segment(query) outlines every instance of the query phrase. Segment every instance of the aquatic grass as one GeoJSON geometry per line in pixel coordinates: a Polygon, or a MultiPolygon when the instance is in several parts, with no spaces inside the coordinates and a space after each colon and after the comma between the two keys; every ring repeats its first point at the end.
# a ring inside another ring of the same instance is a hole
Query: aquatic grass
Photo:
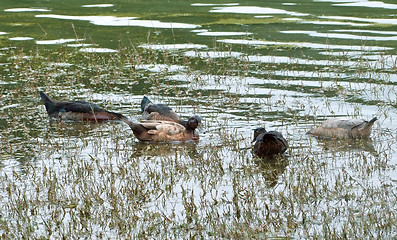
{"type": "MultiPolygon", "coordinates": [[[[122,219],[130,224],[134,223],[133,219],[125,218],[129,215],[126,208],[125,210],[126,205],[133,206],[138,206],[137,212],[140,212],[139,208],[139,204],[135,203],[131,203],[124,198],[128,196],[124,194],[137,193],[137,190],[132,190],[124,191],[120,185],[120,181],[116,188],[115,181],[117,178],[119,181],[125,178],[129,178],[128,179],[129,184],[137,186],[140,186],[141,189],[150,189],[153,187],[157,189],[155,192],[159,193],[158,192],[159,187],[156,187],[157,184],[153,186],[150,184],[157,182],[157,179],[153,182],[149,179],[160,177],[160,179],[171,175],[162,173],[164,174],[159,175],[155,174],[158,170],[147,165],[144,170],[149,178],[144,181],[140,180],[140,184],[136,185],[131,183],[137,183],[134,181],[138,180],[132,175],[127,173],[132,170],[134,173],[138,169],[132,169],[130,164],[134,165],[133,162],[125,162],[117,164],[118,168],[123,170],[121,171],[115,171],[115,168],[110,168],[108,163],[105,162],[103,167],[99,165],[94,168],[99,168],[99,172],[104,172],[93,179],[98,178],[98,181],[92,182],[91,178],[95,176],[92,172],[93,166],[96,166],[95,162],[99,163],[107,159],[98,160],[98,159],[91,158],[86,160],[80,158],[80,162],[76,164],[76,163],[70,165],[72,171],[68,171],[68,175],[67,177],[72,179],[64,181],[68,183],[73,183],[73,182],[77,185],[73,187],[73,184],[71,187],[75,189],[79,189],[80,188],[85,190],[81,192],[74,192],[79,195],[73,197],[74,201],[73,200],[69,200],[70,203],[67,206],[72,209],[68,209],[70,213],[76,214],[76,210],[73,209],[77,208],[80,210],[79,217],[79,221],[83,220],[89,216],[90,216],[89,220],[91,223],[97,221],[93,219],[92,213],[100,211],[112,211],[110,212],[116,211],[115,213],[121,214],[123,216],[115,217],[118,215],[107,215],[110,213],[103,215],[104,219],[109,219],[106,221],[114,221],[117,219],[122,219]],[[104,203],[108,203],[113,210],[106,210],[99,206],[104,206],[104,203]],[[96,207],[94,207],[92,202],[96,202],[99,201],[101,204],[96,207]],[[75,206],[74,200],[81,204],[75,206]],[[102,196],[98,196],[95,192],[101,193],[102,192],[102,196]],[[116,205],[111,201],[115,201],[119,204],[116,205]],[[105,196],[103,196],[103,192],[106,192],[105,196]],[[104,181],[100,181],[101,178],[104,181]],[[85,199],[82,203],[82,199],[85,199]],[[117,202],[121,200],[123,202],[117,202]],[[97,210],[94,211],[93,208],[97,210]],[[123,214],[128,214],[124,215],[123,214]]],[[[238,171],[234,170],[233,172],[229,172],[227,168],[222,171],[226,171],[228,174],[232,174],[233,178],[233,188],[236,188],[235,191],[239,189],[240,193],[239,195],[236,195],[232,198],[225,198],[221,194],[220,199],[216,198],[218,203],[214,206],[221,204],[225,204],[227,206],[231,206],[230,210],[226,210],[225,215],[233,214],[230,216],[236,215],[240,207],[238,206],[243,206],[244,211],[243,211],[244,215],[249,213],[249,215],[245,217],[247,222],[253,223],[254,222],[250,217],[256,216],[258,210],[263,208],[256,205],[251,206],[253,203],[251,201],[255,200],[259,193],[254,190],[253,186],[259,186],[257,185],[251,185],[250,181],[247,182],[246,174],[250,172],[245,171],[245,174],[243,175],[238,171]],[[231,211],[232,209],[236,209],[232,212],[231,211]],[[245,191],[249,190],[250,193],[245,191]],[[246,180],[241,180],[245,178],[246,180]],[[243,184],[242,186],[239,184],[243,184]]],[[[274,230],[279,229],[279,231],[285,227],[289,226],[287,229],[292,229],[298,226],[293,227],[296,220],[294,220],[296,214],[293,210],[296,203],[296,205],[304,204],[301,206],[305,206],[304,202],[308,201],[303,199],[297,203],[295,197],[292,199],[295,199],[294,202],[289,202],[284,193],[280,192],[281,193],[273,193],[268,197],[277,198],[272,200],[276,202],[280,201],[279,204],[270,202],[267,203],[268,208],[270,208],[270,212],[260,214],[265,218],[258,218],[257,221],[267,219],[271,226],[262,226],[265,228],[269,229],[269,228],[274,230]],[[275,209],[292,209],[287,212],[282,214],[288,218],[291,223],[287,223],[287,226],[283,224],[284,220],[280,222],[279,214],[275,214],[280,210],[275,209]]],[[[214,212],[213,207],[207,205],[208,200],[204,198],[201,204],[201,209],[206,206],[211,208],[208,209],[209,213],[213,213],[215,215],[207,215],[207,219],[211,224],[214,228],[210,228],[209,232],[213,232],[217,237],[220,234],[225,237],[250,237],[267,236],[263,232],[263,227],[254,227],[253,229],[244,227],[242,227],[246,224],[240,225],[238,218],[231,218],[233,219],[228,218],[221,220],[225,217],[219,216],[217,218],[218,211],[214,212]]],[[[202,231],[205,225],[202,222],[200,225],[200,221],[206,221],[203,219],[197,219],[197,204],[194,200],[194,192],[185,190],[183,187],[182,192],[182,198],[181,200],[183,204],[185,211],[186,211],[184,219],[186,220],[185,224],[180,225],[177,229],[180,229],[179,231],[177,230],[176,233],[182,234],[178,236],[186,236],[185,234],[191,233],[197,231],[198,231],[199,235],[203,233],[202,231]],[[196,220],[196,224],[192,223],[196,220]],[[196,226],[192,228],[192,224],[196,226]]],[[[45,175],[49,178],[47,185],[49,189],[44,191],[47,192],[51,195],[48,196],[50,204],[55,198],[57,195],[57,199],[62,198],[65,193],[63,193],[61,185],[62,183],[57,179],[61,179],[64,177],[57,176],[55,172],[50,172],[52,171],[45,170],[45,175]],[[54,194],[51,189],[59,189],[58,193],[54,194]],[[55,186],[52,184],[56,184],[55,186]]],[[[301,190],[298,192],[294,191],[294,196],[298,196],[302,197],[305,196],[310,199],[315,199],[319,197],[317,192],[321,192],[326,193],[318,188],[312,188],[318,184],[315,183],[321,180],[314,178],[313,179],[310,177],[309,183],[312,183],[311,188],[313,192],[309,195],[306,193],[308,189],[305,185],[300,186],[296,186],[292,189],[301,190]],[[318,189],[315,192],[314,189],[318,189]]],[[[171,223],[169,217],[162,215],[163,214],[158,215],[154,212],[149,213],[147,212],[145,213],[150,215],[153,221],[148,222],[146,228],[148,232],[144,233],[149,235],[149,232],[154,235],[151,236],[156,236],[156,234],[165,234],[165,232],[161,233],[156,231],[149,231],[151,230],[155,230],[150,227],[151,226],[155,227],[155,223],[159,224],[163,221],[161,219],[165,220],[168,218],[169,220],[165,222],[171,223]],[[158,223],[156,219],[158,219],[158,223]]],[[[315,168],[309,167],[314,163],[308,164],[310,161],[305,162],[307,167],[300,171],[297,169],[295,169],[297,172],[296,173],[302,172],[302,175],[296,175],[297,179],[302,178],[297,183],[302,183],[306,182],[307,176],[315,176],[319,174],[319,171],[315,168]]],[[[161,169],[173,172],[175,168],[171,165],[171,167],[167,164],[162,166],[161,169]]],[[[124,228],[121,222],[116,225],[112,226],[117,228],[120,232],[117,234],[122,234],[124,228]]],[[[137,199],[142,199],[142,197],[139,197],[135,194],[129,197],[132,197],[128,200],[136,202],[137,199]]],[[[210,162],[214,163],[217,161],[213,161],[213,157],[207,155],[206,159],[210,162]]],[[[148,220],[148,216],[143,218],[141,217],[136,217],[136,222],[140,219],[143,221],[148,220]]],[[[323,165],[320,165],[323,170],[323,174],[326,174],[325,169],[327,168],[323,165]]],[[[216,148],[213,152],[215,157],[219,151],[216,148]]],[[[209,180],[206,175],[200,175],[205,179],[209,180]]],[[[84,230],[88,235],[92,234],[90,231],[84,230]]],[[[323,186],[326,187],[326,191],[330,188],[327,184],[323,186]]],[[[142,233],[137,236],[149,236],[142,233]]],[[[31,178],[32,182],[37,182],[37,179],[32,179],[31,178]]],[[[108,232],[109,230],[105,228],[103,231],[108,232]]],[[[254,176],[258,173],[254,173],[256,174],[252,175],[254,178],[259,178],[254,176]]],[[[128,229],[125,231],[133,231],[133,229],[128,229]]],[[[288,235],[288,232],[284,232],[282,233],[288,235]]],[[[199,159],[194,160],[198,162],[201,160],[199,159]]],[[[288,171],[295,171],[292,168],[288,171]]],[[[145,226],[144,222],[139,223],[145,226]]],[[[80,233],[79,236],[83,236],[85,235],[80,233]]],[[[165,161],[172,159],[170,157],[169,159],[165,159],[165,161]]],[[[342,177],[340,182],[344,182],[342,177]]],[[[212,183],[208,187],[212,188],[212,183]]],[[[53,218],[54,216],[56,213],[52,213],[53,218]]],[[[51,168],[49,165],[45,168],[51,168]]],[[[223,176],[218,173],[217,176],[223,176]]],[[[212,192],[207,190],[206,190],[207,193],[212,192]]],[[[62,176],[66,177],[66,175],[62,174],[62,176]]],[[[339,189],[335,189],[337,193],[339,189]]],[[[305,215],[309,214],[306,211],[305,215]]],[[[285,190],[290,188],[288,186],[285,190]]],[[[162,185],[160,184],[160,190],[162,185]]],[[[152,190],[148,192],[154,192],[152,190]]],[[[344,194],[342,192],[338,194],[344,194]]],[[[329,217],[328,220],[324,219],[329,222],[329,217]]],[[[178,221],[175,218],[174,221],[178,221]]],[[[290,161],[292,159],[287,159],[290,161]]],[[[181,169],[180,167],[176,169],[181,169]]],[[[78,226],[80,225],[76,225],[74,227],[78,226]]],[[[181,174],[185,175],[186,173],[181,174]]],[[[166,189],[170,189],[169,187],[166,189]]],[[[59,204],[59,200],[57,203],[59,204]]],[[[60,217],[59,215],[56,216],[60,217]]],[[[303,167],[304,166],[302,162],[303,167]]],[[[347,180],[345,176],[346,181],[347,180]]],[[[75,223],[73,224],[79,224],[75,223]]],[[[150,159],[145,159],[148,160],[150,159]]],[[[342,190],[345,188],[341,189],[342,190]]],[[[51,210],[54,211],[56,210],[51,210]]],[[[78,216],[73,216],[76,217],[78,216]]],[[[112,223],[115,224],[117,223],[112,223]]],[[[174,232],[175,234],[175,229],[174,232]]]]}
{"type": "MultiPolygon", "coordinates": [[[[317,71],[327,71],[322,68],[312,69],[307,66],[251,62],[236,58],[216,60],[187,57],[181,53],[127,48],[110,55],[79,53],[60,48],[58,54],[12,50],[6,54],[21,56],[7,60],[11,63],[1,66],[4,80],[25,79],[17,84],[4,85],[1,100],[3,107],[1,113],[1,161],[13,161],[13,166],[2,167],[0,178],[0,234],[5,238],[66,238],[73,235],[79,238],[298,238],[394,238],[396,230],[394,162],[395,130],[384,126],[394,117],[393,100],[382,97],[390,90],[387,85],[373,80],[364,80],[364,85],[343,85],[344,79],[340,76],[327,88],[328,79],[323,77],[324,85],[304,88],[294,84],[289,77],[278,77],[276,70],[288,72],[290,68],[317,71]],[[175,106],[187,116],[194,112],[203,116],[206,131],[199,142],[183,143],[148,144],[137,142],[127,126],[120,122],[109,122],[93,124],[49,121],[37,93],[38,88],[49,91],[55,98],[93,101],[134,118],[138,118],[140,96],[148,93],[175,106]],[[359,117],[374,114],[365,109],[371,106],[385,118],[375,125],[371,140],[347,141],[323,140],[308,136],[304,133],[330,115],[346,114],[359,117]],[[290,147],[285,157],[269,162],[253,156],[251,149],[252,129],[257,126],[280,130],[288,137],[290,147]],[[155,72],[133,69],[139,64],[161,64],[186,66],[186,71],[175,73],[165,71],[155,72]],[[365,108],[346,96],[358,98],[364,92],[377,93],[373,99],[385,101],[374,106],[365,101],[365,108]],[[252,85],[247,78],[261,76],[260,68],[271,72],[252,85]],[[95,95],[110,92],[116,96],[115,100],[103,100],[95,95]],[[283,84],[266,82],[275,78],[283,84]],[[232,88],[248,88],[239,93],[232,88]],[[251,93],[252,89],[261,93],[251,93]]],[[[344,72],[345,68],[336,68],[331,71],[344,72]]]]}

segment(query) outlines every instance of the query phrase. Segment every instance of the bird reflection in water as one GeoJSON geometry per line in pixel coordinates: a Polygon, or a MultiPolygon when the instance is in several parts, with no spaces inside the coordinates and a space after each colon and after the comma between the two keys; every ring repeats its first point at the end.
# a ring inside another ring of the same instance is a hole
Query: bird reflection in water
{"type": "Polygon", "coordinates": [[[288,160],[286,156],[279,156],[274,158],[265,160],[258,158],[256,158],[255,162],[260,170],[263,177],[264,177],[266,181],[266,185],[268,188],[272,188],[276,186],[279,180],[281,175],[285,172],[286,168],[288,165],[288,160]]]}
{"type": "Polygon", "coordinates": [[[140,141],[134,143],[133,149],[134,153],[134,157],[150,156],[153,157],[161,156],[163,157],[170,156],[174,156],[179,153],[182,154],[186,154],[192,158],[197,158],[197,154],[199,154],[196,147],[197,146],[196,142],[192,141],[186,142],[144,142],[140,141]]]}

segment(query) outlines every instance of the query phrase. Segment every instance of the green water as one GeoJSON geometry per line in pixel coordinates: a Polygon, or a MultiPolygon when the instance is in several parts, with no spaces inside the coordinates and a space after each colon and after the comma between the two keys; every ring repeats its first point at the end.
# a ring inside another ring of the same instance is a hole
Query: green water
{"type": "Polygon", "coordinates": [[[29,237],[59,238],[63,236],[102,238],[186,238],[190,237],[251,238],[277,237],[316,238],[396,238],[396,144],[397,93],[396,54],[397,28],[396,5],[393,1],[352,3],[333,1],[275,1],[213,2],[209,5],[192,1],[39,1],[33,2],[4,0],[0,5],[0,151],[1,184],[0,235],[11,238],[29,237]],[[91,123],[50,121],[37,93],[40,89],[56,100],[86,100],[139,121],[141,99],[145,94],[155,102],[168,104],[184,118],[196,114],[202,117],[205,131],[197,143],[153,144],[139,143],[127,126],[120,122],[91,123]],[[368,119],[379,117],[370,139],[356,141],[324,140],[309,136],[305,133],[328,117],[344,116],[368,119]],[[251,154],[253,129],[260,126],[280,131],[291,145],[285,157],[277,162],[264,162],[251,154]],[[83,6],[94,4],[111,4],[107,6],[83,6]]]}

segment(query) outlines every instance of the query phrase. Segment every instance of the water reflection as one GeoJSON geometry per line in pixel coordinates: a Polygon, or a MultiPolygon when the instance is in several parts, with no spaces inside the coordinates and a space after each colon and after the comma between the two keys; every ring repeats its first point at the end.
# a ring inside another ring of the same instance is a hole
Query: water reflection
{"type": "Polygon", "coordinates": [[[9,40],[14,41],[20,41],[35,40],[31,37],[12,37],[10,38],[9,39],[9,40]]]}
{"type": "Polygon", "coordinates": [[[80,51],[78,52],[94,53],[114,53],[119,51],[117,50],[105,48],[82,48],[78,50],[80,51]]]}
{"type": "Polygon", "coordinates": [[[197,35],[206,36],[239,36],[243,35],[244,36],[251,35],[254,33],[246,32],[215,32],[203,31],[198,33],[197,34],[197,35]]]}
{"type": "MultiPolygon", "coordinates": [[[[18,169],[23,169],[23,166],[29,165],[34,163],[39,157],[39,153],[36,146],[31,144],[20,144],[23,138],[21,133],[16,133],[15,131],[12,133],[14,136],[9,136],[7,143],[0,148],[2,153],[0,155],[0,166],[3,170],[8,169],[7,171],[15,167],[18,169]],[[16,137],[15,135],[20,135],[16,137]]],[[[30,138],[31,142],[36,142],[35,139],[31,139],[30,138]]]]}
{"type": "Polygon", "coordinates": [[[12,8],[10,9],[6,9],[3,11],[8,12],[47,12],[52,11],[47,9],[31,8],[12,8]]]}
{"type": "Polygon", "coordinates": [[[378,154],[373,144],[373,142],[371,138],[354,139],[333,139],[321,137],[314,137],[317,141],[319,146],[323,148],[325,150],[337,151],[348,152],[356,150],[369,152],[373,155],[377,156],[378,154]]]}
{"type": "Polygon", "coordinates": [[[270,41],[256,40],[234,39],[222,39],[220,40],[216,40],[219,42],[235,44],[252,45],[286,45],[303,48],[322,49],[332,49],[347,50],[370,51],[393,50],[393,48],[389,47],[368,46],[358,45],[341,45],[323,44],[307,42],[288,42],[270,41]]]}
{"type": "MultiPolygon", "coordinates": [[[[396,129],[396,116],[395,31],[389,26],[377,23],[397,24],[397,20],[387,12],[365,12],[360,8],[330,7],[318,10],[320,5],[299,3],[291,8],[278,1],[257,1],[258,7],[236,7],[239,3],[213,4],[179,2],[181,9],[169,3],[163,5],[137,1],[118,1],[113,9],[113,4],[82,5],[81,1],[63,5],[61,0],[28,3],[38,7],[42,4],[62,15],[42,15],[36,19],[30,11],[51,11],[37,8],[11,9],[19,4],[8,0],[0,34],[9,34],[4,40],[2,52],[1,107],[1,164],[10,171],[24,163],[50,166],[63,182],[72,196],[77,188],[72,182],[98,182],[99,189],[113,184],[120,201],[114,201],[115,205],[128,200],[123,183],[134,184],[133,178],[124,178],[118,174],[126,162],[151,165],[160,178],[151,181],[161,187],[147,188],[156,195],[165,188],[173,189],[171,194],[163,194],[158,201],[150,196],[144,200],[154,208],[138,211],[139,220],[129,221],[130,211],[117,218],[129,225],[141,225],[144,232],[146,222],[160,223],[163,219],[155,218],[170,210],[176,201],[183,211],[182,194],[178,186],[195,189],[191,194],[192,204],[197,206],[195,219],[212,218],[198,200],[207,197],[214,191],[214,214],[226,212],[233,197],[232,183],[236,176],[234,169],[247,165],[253,165],[253,175],[242,175],[240,188],[260,193],[254,200],[259,205],[251,205],[249,200],[239,203],[243,208],[252,210],[254,219],[265,219],[255,209],[263,209],[262,199],[276,199],[267,205],[276,210],[290,198],[292,207],[298,206],[311,216],[322,216],[326,213],[331,213],[322,227],[320,217],[317,226],[302,230],[295,223],[301,216],[293,216],[285,211],[274,211],[280,218],[274,218],[274,222],[291,218],[293,229],[284,228],[298,238],[306,238],[302,231],[324,235],[330,218],[335,219],[335,230],[345,219],[346,213],[353,217],[355,212],[345,212],[361,204],[363,199],[372,192],[372,181],[395,179],[395,155],[386,158],[388,163],[368,177],[368,171],[350,173],[351,177],[343,179],[344,174],[339,167],[329,166],[323,162],[340,155],[376,156],[386,141],[393,154],[396,143],[382,133],[385,128],[396,129]],[[76,97],[111,103],[118,110],[135,117],[139,115],[137,106],[145,93],[170,103],[186,114],[193,111],[206,117],[209,131],[198,143],[139,143],[124,125],[118,123],[50,122],[44,117],[44,109],[33,90],[37,88],[53,89],[76,97]],[[304,134],[308,119],[314,119],[326,115],[350,115],[369,116],[376,112],[385,116],[385,122],[375,134],[375,148],[371,139],[334,141],[325,139],[314,139],[304,134]],[[234,128],[239,129],[264,124],[283,126],[291,141],[301,146],[293,149],[294,156],[268,161],[240,154],[247,153],[244,137],[223,140],[234,128]],[[89,167],[98,173],[81,172],[91,177],[70,182],[69,174],[61,175],[78,164],[69,164],[71,159],[76,162],[91,162],[92,155],[97,163],[89,167]],[[346,211],[336,213],[328,208],[339,204],[330,189],[353,196],[346,211]],[[312,190],[302,189],[303,196],[295,190],[310,180],[321,198],[312,198],[319,203],[315,209],[304,198],[315,195],[312,190]],[[173,173],[177,180],[175,186],[160,185],[168,182],[173,173]],[[102,174],[97,166],[108,166],[115,169],[102,174]],[[356,41],[363,39],[384,39],[381,43],[356,41]],[[141,16],[141,8],[146,19],[159,19],[151,21],[127,16],[141,16]],[[21,41],[23,36],[46,41],[21,41]],[[114,54],[94,54],[103,51],[114,51],[123,50],[114,54]],[[183,170],[173,167],[172,163],[183,163],[183,170]],[[300,12],[310,13],[309,17],[295,17],[300,12]],[[38,51],[27,51],[25,46],[32,47],[38,51]],[[283,198],[277,198],[279,192],[282,188],[283,198]],[[74,33],[71,28],[71,20],[76,27],[74,33]],[[55,158],[60,166],[52,166],[55,158]],[[40,44],[61,44],[49,47],[40,44]],[[321,16],[325,11],[331,16],[321,16]],[[154,28],[170,28],[163,31],[154,28]],[[81,51],[94,52],[87,55],[81,51]]],[[[106,210],[100,216],[113,217],[105,191],[101,191],[101,203],[92,198],[93,214],[103,205],[106,210]]],[[[139,177],[150,182],[152,169],[141,168],[136,173],[132,165],[125,175],[139,177]]],[[[173,226],[194,226],[185,224],[182,213],[175,218],[169,215],[173,226]]],[[[51,209],[42,203],[34,215],[40,218],[43,208],[51,209]]],[[[40,236],[40,229],[48,229],[39,222],[34,233],[40,236]]],[[[221,226],[233,226],[232,222],[222,222],[228,218],[222,217],[221,226]]],[[[20,181],[21,189],[28,188],[27,181],[20,181]]],[[[387,191],[394,188],[393,181],[389,186],[380,188],[387,191]]],[[[394,204],[381,199],[386,208],[394,204]]],[[[197,226],[204,226],[208,223],[197,220],[197,226]]],[[[18,218],[10,217],[10,222],[20,222],[18,218]]],[[[381,212],[375,206],[367,211],[381,212]]],[[[348,161],[343,170],[350,171],[348,161]]],[[[356,222],[351,223],[358,226],[366,221],[356,222]]],[[[40,196],[46,197],[46,192],[39,192],[40,196]]],[[[254,221],[249,228],[257,228],[254,221]]],[[[37,200],[26,198],[31,203],[37,200]]],[[[146,190],[145,181],[141,189],[146,190]]],[[[270,228],[269,235],[275,235],[270,228]]],[[[204,229],[209,233],[214,229],[204,229]]]]}
{"type": "Polygon", "coordinates": [[[70,42],[75,42],[82,41],[85,39],[58,39],[54,40],[42,40],[36,41],[36,44],[43,45],[49,45],[58,44],[62,44],[70,42]]]}
{"type": "Polygon", "coordinates": [[[197,145],[197,141],[179,142],[167,142],[163,143],[149,142],[143,142],[139,141],[134,143],[133,148],[134,153],[133,156],[136,157],[171,157],[180,154],[187,154],[190,158],[195,159],[198,157],[197,145]]]}
{"type": "Polygon", "coordinates": [[[266,160],[258,158],[255,157],[255,162],[257,165],[260,171],[261,175],[265,178],[267,187],[272,188],[276,186],[279,181],[281,175],[285,172],[286,168],[288,165],[288,158],[285,156],[278,156],[277,158],[271,159],[266,159],[266,160]]]}
{"type": "Polygon", "coordinates": [[[359,1],[361,2],[356,2],[342,3],[332,4],[332,6],[349,7],[363,7],[376,8],[393,9],[397,9],[397,5],[395,4],[389,4],[379,1],[359,1]]]}
{"type": "Polygon", "coordinates": [[[53,137],[60,136],[79,137],[83,137],[91,135],[94,129],[101,127],[107,123],[100,123],[80,121],[61,121],[54,119],[50,119],[49,118],[47,127],[46,136],[52,135],[53,137]]]}
{"type": "Polygon", "coordinates": [[[62,15],[48,14],[46,15],[36,15],[36,17],[41,18],[50,18],[66,20],[73,20],[88,21],[94,25],[107,26],[136,26],[152,28],[177,28],[188,29],[200,27],[199,25],[171,22],[163,22],[156,20],[136,20],[136,17],[126,17],[104,16],[72,16],[62,15]]]}
{"type": "Polygon", "coordinates": [[[362,33],[378,34],[389,35],[397,35],[397,32],[395,31],[378,31],[372,30],[354,29],[337,29],[335,30],[329,30],[332,32],[345,32],[362,33]]]}
{"type": "Polygon", "coordinates": [[[205,6],[235,6],[240,4],[238,3],[218,3],[214,4],[210,3],[194,3],[190,5],[192,6],[196,6],[200,7],[205,6]]]}
{"type": "Polygon", "coordinates": [[[74,47],[76,48],[81,47],[88,47],[94,45],[92,44],[86,44],[82,43],[80,44],[68,44],[65,46],[70,47],[74,47]]]}
{"type": "Polygon", "coordinates": [[[164,44],[160,45],[156,44],[145,44],[139,45],[139,47],[148,49],[157,50],[172,50],[191,49],[196,49],[207,48],[207,45],[198,44],[186,43],[185,44],[181,43],[182,44],[164,44]]]}
{"type": "Polygon", "coordinates": [[[386,37],[374,36],[357,35],[349,34],[329,33],[330,32],[322,33],[315,31],[307,31],[293,30],[289,30],[287,31],[280,31],[281,33],[290,34],[306,34],[312,37],[332,38],[347,39],[355,40],[359,40],[386,41],[395,41],[397,40],[397,36],[386,37]]]}
{"type": "Polygon", "coordinates": [[[112,7],[115,5],[113,4],[94,4],[92,5],[82,5],[83,9],[84,7],[87,8],[93,8],[97,7],[102,8],[112,7]]]}
{"type": "Polygon", "coordinates": [[[218,13],[230,13],[251,14],[284,14],[296,16],[308,16],[309,14],[293,12],[288,11],[280,9],[262,7],[252,6],[234,6],[232,7],[215,7],[209,12],[218,13]]]}
{"type": "Polygon", "coordinates": [[[370,26],[372,24],[356,23],[351,22],[333,21],[327,21],[309,20],[304,20],[300,18],[283,18],[283,20],[296,22],[304,24],[324,25],[334,25],[351,26],[362,27],[366,26],[370,26]]]}
{"type": "Polygon", "coordinates": [[[201,51],[188,51],[183,54],[186,56],[191,57],[210,58],[226,58],[235,57],[239,57],[243,55],[243,53],[228,51],[209,51],[205,52],[201,51]]]}
{"type": "Polygon", "coordinates": [[[373,18],[361,18],[357,17],[339,16],[319,16],[319,18],[326,19],[346,20],[348,20],[362,22],[367,22],[381,24],[391,24],[396,25],[397,23],[397,19],[391,19],[373,18]]]}
{"type": "Polygon", "coordinates": [[[136,65],[135,68],[137,70],[144,70],[152,72],[170,72],[168,73],[175,72],[182,72],[187,71],[187,67],[180,65],[176,65],[158,64],[142,64],[140,65],[136,65]]]}

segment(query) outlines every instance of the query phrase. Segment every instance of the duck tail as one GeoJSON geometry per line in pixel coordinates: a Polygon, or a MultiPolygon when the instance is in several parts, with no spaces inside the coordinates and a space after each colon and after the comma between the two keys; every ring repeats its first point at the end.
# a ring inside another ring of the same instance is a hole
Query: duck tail
{"type": "Polygon", "coordinates": [[[41,101],[42,100],[44,104],[48,114],[50,114],[55,111],[55,105],[53,100],[42,91],[39,91],[41,97],[41,101]]]}
{"type": "Polygon", "coordinates": [[[120,119],[125,123],[133,130],[135,129],[137,124],[133,123],[133,122],[126,118],[124,118],[120,119]]]}
{"type": "Polygon", "coordinates": [[[366,130],[371,129],[374,123],[377,119],[377,117],[375,117],[369,121],[363,126],[362,130],[366,130]]]}
{"type": "Polygon", "coordinates": [[[120,119],[129,126],[133,132],[135,136],[139,139],[139,136],[146,131],[148,130],[144,128],[141,124],[132,122],[132,121],[127,118],[122,118],[124,119],[120,119]]]}
{"type": "Polygon", "coordinates": [[[355,134],[359,137],[367,137],[371,134],[372,130],[372,127],[374,123],[377,119],[377,117],[374,117],[374,118],[367,122],[365,122],[362,124],[356,127],[356,129],[354,129],[353,127],[352,132],[356,132],[352,135],[355,137],[356,137],[355,134]]]}
{"type": "Polygon", "coordinates": [[[123,116],[123,118],[121,118],[121,122],[122,121],[128,125],[134,133],[139,130],[139,128],[140,124],[135,123],[130,120],[127,118],[123,116]]]}
{"type": "Polygon", "coordinates": [[[150,103],[152,103],[149,99],[148,97],[144,96],[141,102],[141,112],[143,113],[145,109],[146,106],[150,103]]]}
{"type": "Polygon", "coordinates": [[[129,119],[123,115],[119,113],[113,112],[107,112],[110,114],[113,116],[114,116],[115,120],[120,120],[124,121],[124,119],[129,119]]]}

